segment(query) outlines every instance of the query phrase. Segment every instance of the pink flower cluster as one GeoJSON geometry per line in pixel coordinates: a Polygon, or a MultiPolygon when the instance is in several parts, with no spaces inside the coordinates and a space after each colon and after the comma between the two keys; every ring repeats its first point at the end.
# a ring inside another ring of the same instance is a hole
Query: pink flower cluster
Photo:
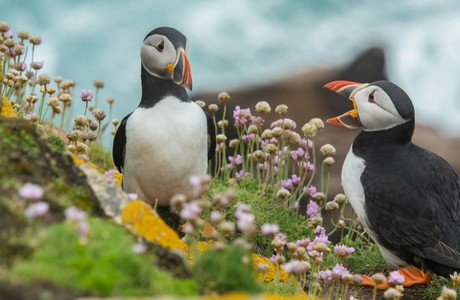
{"type": "Polygon", "coordinates": [[[92,90],[87,90],[83,89],[80,96],[82,101],[87,102],[92,101],[93,97],[93,93],[92,90]]]}

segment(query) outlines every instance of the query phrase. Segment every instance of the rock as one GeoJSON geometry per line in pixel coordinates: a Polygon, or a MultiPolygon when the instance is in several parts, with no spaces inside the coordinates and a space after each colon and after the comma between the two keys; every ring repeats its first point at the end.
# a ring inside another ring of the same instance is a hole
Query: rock
{"type": "Polygon", "coordinates": [[[113,179],[103,175],[99,172],[93,168],[86,164],[78,164],[79,168],[84,172],[87,178],[87,181],[93,191],[99,202],[100,207],[104,210],[104,213],[108,216],[118,220],[121,215],[121,207],[131,201],[128,196],[116,183],[113,179]]]}

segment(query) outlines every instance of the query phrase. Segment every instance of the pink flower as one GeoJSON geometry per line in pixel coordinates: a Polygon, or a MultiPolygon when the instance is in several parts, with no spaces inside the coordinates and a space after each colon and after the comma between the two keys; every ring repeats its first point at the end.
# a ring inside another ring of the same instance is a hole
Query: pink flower
{"type": "Polygon", "coordinates": [[[28,200],[40,200],[43,196],[44,193],[42,188],[38,185],[30,183],[27,183],[19,189],[18,193],[21,198],[28,200]]]}
{"type": "Polygon", "coordinates": [[[81,100],[85,102],[87,102],[91,101],[93,97],[93,93],[92,90],[87,90],[83,89],[81,92],[81,100]]]}
{"type": "Polygon", "coordinates": [[[390,285],[394,285],[394,286],[403,284],[406,278],[397,271],[391,271],[389,275],[388,282],[390,285]]]}
{"type": "Polygon", "coordinates": [[[65,208],[64,214],[67,220],[75,222],[80,222],[86,218],[86,213],[82,210],[78,208],[74,207],[70,207],[66,209],[65,208]]]}
{"type": "Polygon", "coordinates": [[[36,70],[40,70],[44,65],[44,61],[34,61],[36,62],[32,62],[30,66],[32,69],[36,70]]]}
{"type": "Polygon", "coordinates": [[[310,238],[304,238],[306,239],[299,240],[298,239],[296,243],[298,247],[304,247],[304,248],[308,247],[308,246],[311,242],[310,238]]]}
{"type": "Polygon", "coordinates": [[[293,184],[291,179],[287,179],[285,180],[281,180],[281,187],[286,189],[289,190],[293,188],[293,184]]]}
{"type": "Polygon", "coordinates": [[[138,194],[136,193],[129,193],[128,196],[129,199],[133,201],[137,199],[139,199],[138,196],[138,194]]]}
{"type": "Polygon", "coordinates": [[[142,243],[137,243],[133,245],[132,250],[135,253],[142,254],[140,253],[145,253],[147,251],[147,247],[144,243],[140,242],[142,243]]]}
{"type": "Polygon", "coordinates": [[[240,125],[244,125],[244,124],[248,123],[251,117],[251,113],[249,108],[245,109],[241,109],[240,106],[236,106],[233,113],[233,117],[235,122],[235,127],[240,127],[240,125]]]}
{"type": "Polygon", "coordinates": [[[308,204],[307,205],[307,209],[306,213],[308,217],[316,217],[320,215],[320,208],[316,202],[311,200],[310,200],[308,204]]]}
{"type": "Polygon", "coordinates": [[[292,183],[295,186],[299,185],[299,184],[301,181],[301,177],[300,177],[295,174],[294,173],[291,177],[292,183]]]}
{"type": "Polygon", "coordinates": [[[255,134],[253,133],[249,133],[251,134],[246,134],[242,135],[242,141],[245,142],[250,141],[254,141],[255,137],[255,134]]]}
{"type": "Polygon", "coordinates": [[[243,169],[237,172],[235,172],[235,177],[236,179],[240,179],[244,177],[245,174],[243,169]]]}
{"type": "Polygon", "coordinates": [[[285,261],[285,257],[280,254],[275,254],[270,257],[270,261],[274,264],[277,265],[282,265],[285,261]]]}
{"type": "Polygon", "coordinates": [[[238,229],[242,232],[246,232],[250,231],[254,228],[254,224],[255,218],[253,214],[247,213],[243,213],[238,216],[237,225],[238,229]]]}
{"type": "Polygon", "coordinates": [[[115,173],[114,170],[109,170],[110,171],[106,171],[104,174],[105,176],[109,178],[113,181],[115,182],[118,180],[114,177],[115,173]]]}
{"type": "Polygon", "coordinates": [[[222,216],[220,212],[218,211],[212,211],[210,214],[210,215],[209,219],[211,223],[215,224],[219,222],[222,218],[222,216]]]}
{"type": "Polygon", "coordinates": [[[347,247],[346,245],[340,244],[338,244],[334,246],[334,250],[339,257],[344,258],[355,251],[356,250],[352,247],[347,247]]]}
{"type": "Polygon", "coordinates": [[[228,159],[229,162],[233,165],[233,164],[240,165],[242,164],[243,159],[241,155],[239,154],[234,158],[233,156],[229,156],[228,159]]]}
{"type": "Polygon", "coordinates": [[[287,273],[292,274],[301,274],[306,272],[310,269],[310,265],[309,263],[305,261],[291,260],[291,261],[285,264],[284,265],[284,269],[287,273]]]}
{"type": "Polygon", "coordinates": [[[261,228],[261,233],[264,235],[274,235],[278,233],[279,231],[279,226],[276,224],[263,224],[261,228]]]}
{"type": "Polygon", "coordinates": [[[189,220],[196,219],[199,215],[201,213],[202,209],[194,200],[193,202],[189,202],[185,203],[183,208],[181,212],[180,213],[180,217],[184,220],[189,220]]]}
{"type": "Polygon", "coordinates": [[[311,186],[307,188],[308,187],[304,187],[303,190],[303,192],[308,195],[312,196],[317,193],[317,190],[315,186],[311,185],[311,186]]]}
{"type": "Polygon", "coordinates": [[[48,212],[49,208],[49,204],[46,202],[41,201],[36,203],[29,205],[24,212],[27,217],[30,218],[34,218],[43,215],[48,212]]]}
{"type": "Polygon", "coordinates": [[[349,274],[349,272],[344,266],[340,264],[336,264],[332,270],[332,278],[335,280],[339,280],[343,279],[345,275],[349,274]]]}
{"type": "Polygon", "coordinates": [[[331,280],[332,282],[332,271],[329,269],[327,269],[324,271],[319,272],[319,277],[326,283],[330,282],[331,280]]]}
{"type": "Polygon", "coordinates": [[[78,225],[78,234],[79,238],[85,238],[89,235],[90,229],[88,222],[86,220],[82,220],[78,225]]]}

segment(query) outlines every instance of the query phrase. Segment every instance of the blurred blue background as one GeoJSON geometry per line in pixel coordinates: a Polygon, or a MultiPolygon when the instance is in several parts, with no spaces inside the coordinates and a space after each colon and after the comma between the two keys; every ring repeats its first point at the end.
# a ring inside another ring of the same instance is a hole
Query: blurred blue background
{"type": "Polygon", "coordinates": [[[180,29],[189,39],[188,56],[192,66],[194,91],[228,90],[271,81],[303,70],[348,64],[360,52],[371,46],[380,46],[384,48],[387,60],[387,73],[390,79],[405,89],[415,103],[418,122],[437,128],[446,134],[460,135],[460,0],[413,0],[363,1],[325,0],[321,1],[285,0],[246,1],[242,0],[176,0],[172,1],[148,0],[127,1],[105,0],[59,0],[0,0],[0,18],[10,24],[14,33],[23,29],[42,36],[44,42],[37,49],[36,59],[45,61],[44,73],[76,80],[77,90],[93,88],[93,80],[104,79],[105,87],[100,94],[100,101],[112,96],[115,100],[114,115],[120,119],[138,106],[140,95],[140,66],[139,49],[145,35],[154,27],[166,25],[180,29]]]}

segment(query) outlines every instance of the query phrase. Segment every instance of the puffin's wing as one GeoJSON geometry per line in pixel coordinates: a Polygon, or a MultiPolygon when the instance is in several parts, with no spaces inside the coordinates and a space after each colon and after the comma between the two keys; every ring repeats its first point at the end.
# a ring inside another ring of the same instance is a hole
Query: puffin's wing
{"type": "Polygon", "coordinates": [[[113,160],[115,165],[119,171],[120,172],[122,172],[124,164],[125,149],[126,141],[126,125],[127,121],[131,114],[129,114],[122,120],[119,127],[118,128],[114,138],[112,156],[113,156],[113,160]]]}
{"type": "Polygon", "coordinates": [[[456,268],[460,268],[460,184],[459,177],[448,163],[440,157],[434,154],[414,145],[410,160],[402,163],[398,166],[386,166],[380,169],[372,168],[363,172],[361,179],[365,192],[367,210],[369,222],[379,241],[383,245],[391,249],[408,251],[419,257],[456,268]],[[388,168],[392,168],[391,173],[388,168]]]}
{"type": "Polygon", "coordinates": [[[216,143],[215,126],[213,121],[209,113],[205,111],[206,116],[207,120],[208,143],[208,160],[212,159],[214,156],[216,147],[216,143]]]}

